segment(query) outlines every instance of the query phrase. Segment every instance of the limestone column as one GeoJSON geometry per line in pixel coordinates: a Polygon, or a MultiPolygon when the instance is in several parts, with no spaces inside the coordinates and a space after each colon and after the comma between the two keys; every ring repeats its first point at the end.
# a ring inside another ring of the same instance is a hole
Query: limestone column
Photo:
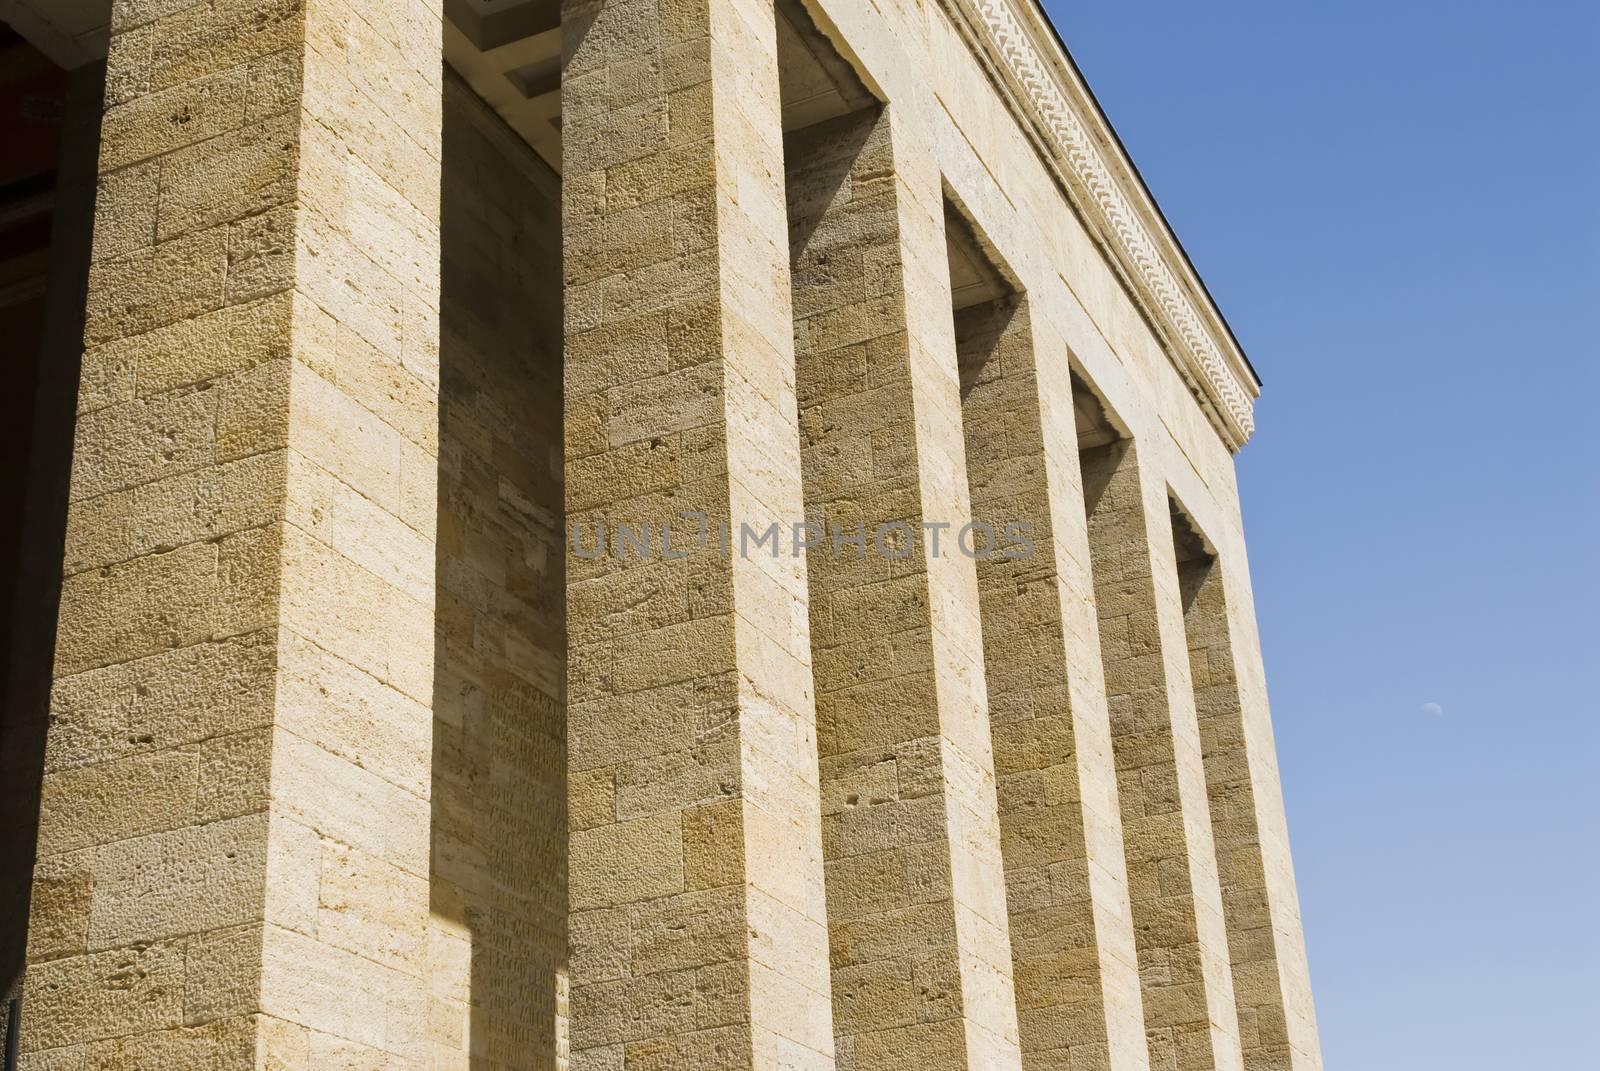
{"type": "Polygon", "coordinates": [[[774,13],[762,0],[569,0],[563,4],[563,199],[566,307],[566,497],[574,544],[568,554],[571,1039],[572,1067],[830,1068],[833,1058],[804,561],[793,554],[722,552],[719,530],[789,522],[801,512],[774,13]],[[653,554],[620,542],[621,553],[587,558],[601,525],[652,531],[653,554]],[[671,522],[676,550],[663,547],[659,526],[671,522]]]}
{"type": "Polygon", "coordinates": [[[1163,481],[1145,468],[1132,441],[1125,439],[1085,452],[1082,460],[1097,606],[1147,1036],[1152,1069],[1237,1071],[1242,1067],[1220,891],[1208,809],[1199,731],[1190,682],[1168,501],[1163,481]]]}
{"type": "Polygon", "coordinates": [[[1242,687],[1233,637],[1235,610],[1221,559],[1205,557],[1179,564],[1185,602],[1184,620],[1197,710],[1245,1067],[1250,1071],[1315,1071],[1321,1064],[1301,926],[1283,813],[1275,752],[1263,688],[1242,687]],[[1254,700],[1246,712],[1245,696],[1254,700]]]}
{"type": "Polygon", "coordinates": [[[993,735],[1023,1067],[1148,1068],[1115,770],[1101,664],[1073,407],[1069,353],[1055,333],[1031,316],[1027,299],[1010,297],[957,312],[965,437],[973,513],[996,530],[994,552],[977,561],[989,710],[993,735]],[[1008,525],[1024,526],[1014,539],[1006,537],[1008,525]]]}
{"type": "Polygon", "coordinates": [[[816,679],[835,1029],[841,1066],[862,1070],[1019,1068],[1019,1059],[991,744],[985,702],[977,588],[972,562],[956,550],[957,532],[969,515],[940,187],[929,160],[897,150],[893,107],[843,117],[794,134],[787,144],[797,359],[808,515],[824,541],[810,556],[811,616],[816,679]],[[935,554],[924,522],[949,525],[935,554]],[[859,551],[844,540],[854,534],[867,541],[859,551]]]}
{"type": "Polygon", "coordinates": [[[114,3],[85,335],[22,1041],[26,1066],[424,1067],[428,809],[433,653],[440,43],[438,8],[426,0],[249,0],[196,4],[114,3]]]}

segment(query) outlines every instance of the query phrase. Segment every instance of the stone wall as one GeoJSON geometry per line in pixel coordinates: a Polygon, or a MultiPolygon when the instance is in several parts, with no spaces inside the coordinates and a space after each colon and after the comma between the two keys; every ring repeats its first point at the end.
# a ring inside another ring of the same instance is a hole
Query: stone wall
{"type": "Polygon", "coordinates": [[[437,446],[439,23],[425,2],[354,0],[173,5],[117,0],[113,8],[60,606],[25,988],[24,1067],[326,1065],[344,1063],[416,1068],[424,1064],[434,587],[437,446]]]}
{"type": "MultiPolygon", "coordinates": [[[[785,1067],[822,1071],[833,1063],[804,560],[719,555],[704,548],[689,559],[568,557],[568,719],[573,1062],[584,1069],[785,1067]]],[[[565,307],[566,507],[572,525],[663,523],[686,510],[702,514],[712,529],[751,518],[797,516],[801,501],[776,58],[771,5],[734,0],[653,3],[562,0],[562,135],[565,307]]]]}
{"type": "Polygon", "coordinates": [[[1090,555],[1073,415],[1071,375],[1063,346],[1036,322],[1026,297],[1011,295],[957,311],[956,326],[973,515],[994,530],[993,552],[978,562],[987,689],[993,736],[1023,1067],[1143,1068],[1146,1048],[1115,775],[1088,560],[1090,555]],[[1019,524],[1020,539],[1007,532],[1019,524]]]}
{"type": "Polygon", "coordinates": [[[1099,626],[1150,1061],[1158,1071],[1238,1071],[1242,1066],[1215,851],[1212,840],[1200,738],[1183,639],[1179,586],[1164,487],[1148,479],[1135,442],[1122,440],[1084,452],[1083,468],[1099,626]]]}
{"type": "Polygon", "coordinates": [[[1239,1016],[1240,1040],[1246,1067],[1254,1071],[1287,1071],[1295,1065],[1297,1047],[1304,1051],[1304,1022],[1291,1016],[1284,988],[1291,973],[1280,965],[1285,956],[1294,956],[1294,933],[1283,932],[1273,913],[1284,909],[1281,881],[1270,874],[1263,853],[1260,791],[1252,775],[1252,750],[1243,713],[1230,627],[1227,588],[1220,564],[1208,553],[1180,561],[1185,630],[1204,760],[1212,829],[1228,933],[1229,953],[1239,1016]]]}
{"type": "MultiPolygon", "coordinates": [[[[0,1000],[20,995],[48,716],[78,378],[83,346],[84,304],[92,236],[104,63],[89,63],[63,79],[58,149],[48,211],[12,228],[4,240],[12,253],[29,259],[39,273],[37,296],[17,301],[18,283],[27,281],[16,262],[0,265],[13,293],[0,317],[0,331],[16,351],[6,400],[0,406],[4,446],[11,461],[0,481],[0,515],[8,518],[0,585],[6,618],[0,625],[4,664],[0,674],[0,858],[0,1000]],[[43,258],[34,242],[48,245],[43,258]],[[16,241],[18,231],[32,240],[16,241]]],[[[14,196],[30,200],[27,186],[14,196]]]]}
{"type": "Polygon", "coordinates": [[[559,179],[462,81],[446,74],[443,140],[440,437],[431,897],[433,990],[429,1023],[437,1068],[512,1069],[564,1067],[566,959],[565,567],[562,521],[559,179]]]}
{"type": "Polygon", "coordinates": [[[923,301],[939,301],[940,275],[929,284],[926,259],[908,251],[930,208],[915,197],[894,146],[895,124],[889,111],[873,108],[798,131],[786,141],[798,391],[807,518],[829,535],[824,551],[808,557],[836,1033],[840,1068],[867,1069],[905,1058],[927,1068],[1016,1068],[1018,1053],[989,729],[985,713],[972,562],[954,555],[936,556],[920,524],[960,514],[966,491],[955,379],[938,374],[954,325],[917,313],[923,301]],[[831,550],[833,528],[865,535],[866,548],[831,550]],[[904,525],[898,545],[878,541],[875,534],[886,524],[904,525]],[[950,617],[960,629],[946,641],[950,617]]]}

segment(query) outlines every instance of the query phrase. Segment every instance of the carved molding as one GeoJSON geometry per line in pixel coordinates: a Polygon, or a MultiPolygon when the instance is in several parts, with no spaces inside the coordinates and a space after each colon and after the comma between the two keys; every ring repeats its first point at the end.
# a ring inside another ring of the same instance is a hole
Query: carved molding
{"type": "Polygon", "coordinates": [[[1053,37],[1034,0],[941,0],[989,61],[1060,176],[1075,206],[1107,247],[1145,311],[1168,340],[1168,351],[1231,450],[1238,450],[1254,431],[1253,402],[1259,391],[1254,376],[1144,188],[1117,145],[1105,120],[1053,37]]]}

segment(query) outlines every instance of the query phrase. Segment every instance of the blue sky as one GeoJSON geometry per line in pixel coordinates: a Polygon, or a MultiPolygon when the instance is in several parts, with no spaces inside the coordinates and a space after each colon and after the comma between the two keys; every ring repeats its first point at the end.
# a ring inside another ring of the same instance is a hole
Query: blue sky
{"type": "Polygon", "coordinates": [[[1256,436],[1239,457],[1247,534],[1324,1050],[1329,1068],[1463,1071],[1595,1066],[1600,1033],[1600,697],[1595,668],[1600,656],[1600,350],[1595,333],[1600,305],[1600,4],[1546,2],[1263,2],[1095,4],[1045,0],[1058,28],[1265,381],[1256,436]]]}

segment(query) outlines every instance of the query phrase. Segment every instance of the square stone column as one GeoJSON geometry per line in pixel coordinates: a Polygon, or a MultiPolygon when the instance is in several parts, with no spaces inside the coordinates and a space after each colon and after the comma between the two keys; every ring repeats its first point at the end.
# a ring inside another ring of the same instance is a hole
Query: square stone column
{"type": "Polygon", "coordinates": [[[1179,563],[1185,604],[1184,618],[1204,762],[1244,1062],[1247,1071],[1319,1071],[1321,1062],[1298,904],[1288,846],[1274,745],[1262,684],[1242,685],[1238,652],[1254,639],[1236,646],[1233,635],[1250,636],[1239,616],[1238,596],[1230,597],[1228,577],[1218,556],[1179,563]]]}
{"type": "Polygon", "coordinates": [[[424,1067],[436,441],[440,15],[430,0],[223,0],[198,5],[119,0],[114,4],[83,362],[27,976],[23,1060],[26,1067],[424,1067]]]}
{"type": "Polygon", "coordinates": [[[804,558],[740,544],[744,528],[785,527],[801,514],[774,11],[765,0],[569,0],[563,4],[566,499],[572,542],[568,552],[571,1050],[573,1068],[830,1068],[833,1062],[804,558]],[[611,542],[594,555],[602,524],[611,542]]]}
{"type": "Polygon", "coordinates": [[[1026,297],[1010,297],[961,310],[955,319],[962,375],[963,415],[973,513],[993,529],[993,550],[978,561],[988,702],[993,734],[1023,1068],[1149,1068],[1102,668],[1073,404],[1070,356],[1064,343],[1032,315],[1026,297]],[[1024,526],[1014,539],[1010,525],[1024,526]]]}
{"type": "Polygon", "coordinates": [[[816,677],[835,1024],[841,1066],[857,1069],[1017,1069],[1019,1058],[991,743],[985,703],[977,585],[972,563],[955,545],[969,514],[940,184],[926,154],[897,153],[893,107],[845,116],[795,133],[787,143],[797,355],[807,512],[821,541],[810,557],[812,635],[816,677]],[[947,525],[935,551],[924,522],[947,525]]]}
{"type": "Polygon", "coordinates": [[[1124,439],[1085,452],[1082,462],[1096,599],[1151,1068],[1176,1071],[1241,1071],[1239,1037],[1199,732],[1191,686],[1167,492],[1163,481],[1141,464],[1135,442],[1124,439]]]}

